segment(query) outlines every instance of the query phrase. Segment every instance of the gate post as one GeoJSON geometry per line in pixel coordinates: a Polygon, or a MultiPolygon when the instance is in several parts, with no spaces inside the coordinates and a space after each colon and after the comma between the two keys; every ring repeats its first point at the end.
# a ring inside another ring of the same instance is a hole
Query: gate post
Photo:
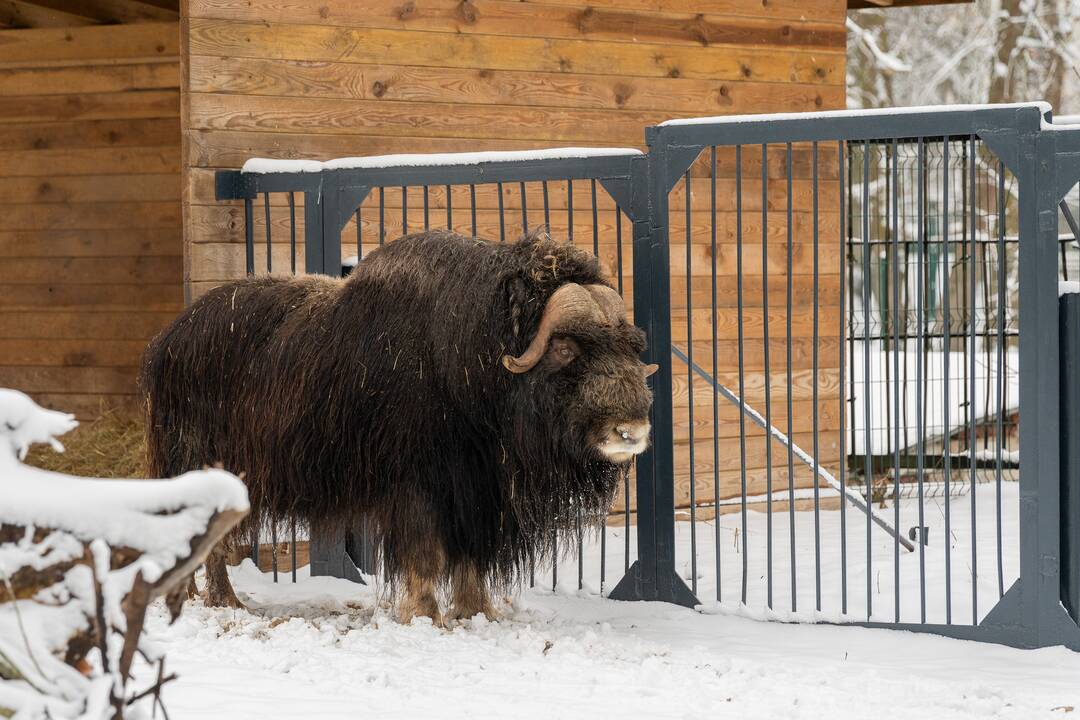
{"type": "MultiPolygon", "coordinates": [[[[344,188],[334,172],[325,170],[319,173],[320,177],[317,190],[305,192],[305,270],[309,273],[340,277],[342,272],[341,255],[341,229],[351,214],[353,208],[344,205],[353,200],[358,205],[366,196],[368,188],[344,188]],[[343,197],[348,189],[353,191],[351,195],[343,197]]],[[[361,573],[371,575],[375,574],[375,552],[372,536],[365,522],[359,529],[335,536],[321,536],[314,532],[309,535],[310,576],[329,576],[366,584],[361,573]]]]}
{"type": "Polygon", "coordinates": [[[1080,291],[1061,295],[1059,300],[1061,421],[1060,426],[1060,447],[1061,451],[1060,484],[1061,511],[1060,517],[1061,566],[1060,570],[1061,602],[1074,620],[1080,617],[1080,291]]]}
{"type": "Polygon", "coordinates": [[[633,191],[634,311],[635,324],[645,330],[648,344],[643,361],[660,366],[650,379],[654,396],[651,415],[653,437],[651,446],[636,459],[637,539],[638,558],[609,595],[610,599],[663,601],[691,607],[700,603],[675,571],[674,496],[674,454],[671,349],[671,300],[668,228],[668,154],[665,145],[657,140],[657,128],[648,128],[646,134],[650,152],[631,166],[633,191]]]}

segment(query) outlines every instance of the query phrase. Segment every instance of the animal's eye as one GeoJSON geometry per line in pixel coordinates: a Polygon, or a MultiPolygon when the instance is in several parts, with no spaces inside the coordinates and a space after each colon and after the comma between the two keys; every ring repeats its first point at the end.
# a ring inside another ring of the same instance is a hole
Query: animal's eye
{"type": "Polygon", "coordinates": [[[570,338],[558,337],[552,340],[549,352],[554,362],[559,366],[565,366],[574,361],[580,354],[580,348],[576,342],[570,338]]]}

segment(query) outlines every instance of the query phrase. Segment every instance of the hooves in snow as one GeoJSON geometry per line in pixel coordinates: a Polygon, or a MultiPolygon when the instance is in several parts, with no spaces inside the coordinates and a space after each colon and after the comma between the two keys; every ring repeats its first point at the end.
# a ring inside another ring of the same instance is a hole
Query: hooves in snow
{"type": "Polygon", "coordinates": [[[468,620],[473,618],[478,615],[482,615],[490,622],[494,622],[498,620],[499,616],[490,602],[485,601],[478,607],[455,607],[450,610],[448,614],[448,619],[456,621],[468,620]]]}
{"type": "Polygon", "coordinates": [[[397,618],[399,623],[410,624],[417,618],[423,617],[430,619],[434,627],[446,629],[481,615],[489,622],[497,622],[501,617],[490,602],[486,601],[476,606],[454,606],[445,613],[441,612],[436,604],[425,604],[419,606],[406,600],[398,607],[397,618]]]}

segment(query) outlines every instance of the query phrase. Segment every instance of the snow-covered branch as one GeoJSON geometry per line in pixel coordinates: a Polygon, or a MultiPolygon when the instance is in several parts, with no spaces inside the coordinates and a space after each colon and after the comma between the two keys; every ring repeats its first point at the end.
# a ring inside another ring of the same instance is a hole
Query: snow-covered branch
{"type": "Polygon", "coordinates": [[[46,442],[61,449],[57,436],[76,426],[73,416],[42,409],[21,392],[0,389],[0,580],[0,716],[98,719],[127,717],[138,706],[157,701],[164,674],[149,688],[130,687],[131,671],[135,662],[163,663],[163,658],[141,639],[146,608],[155,598],[167,596],[175,617],[189,577],[213,547],[249,511],[245,487],[235,476],[220,470],[193,471],[173,480],[102,480],[71,477],[26,466],[21,461],[31,443],[46,442]]]}

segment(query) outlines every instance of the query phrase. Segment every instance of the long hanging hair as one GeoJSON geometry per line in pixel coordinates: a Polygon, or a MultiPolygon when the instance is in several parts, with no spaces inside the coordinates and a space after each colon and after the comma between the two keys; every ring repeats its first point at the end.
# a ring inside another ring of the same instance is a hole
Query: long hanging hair
{"type": "Polygon", "coordinates": [[[253,512],[236,532],[241,538],[268,524],[297,523],[314,533],[337,535],[366,521],[374,528],[388,575],[441,559],[444,569],[465,561],[474,562],[494,588],[509,587],[550,556],[556,530],[598,525],[612,503],[623,469],[590,453],[566,397],[574,377],[512,376],[499,362],[504,353],[520,354],[535,333],[548,299],[564,283],[605,284],[596,259],[539,231],[511,244],[497,244],[439,230],[405,237],[371,253],[345,280],[315,276],[247,278],[212,290],[186,310],[148,345],[139,377],[146,408],[149,473],[162,478],[214,463],[245,477],[253,512]]]}

